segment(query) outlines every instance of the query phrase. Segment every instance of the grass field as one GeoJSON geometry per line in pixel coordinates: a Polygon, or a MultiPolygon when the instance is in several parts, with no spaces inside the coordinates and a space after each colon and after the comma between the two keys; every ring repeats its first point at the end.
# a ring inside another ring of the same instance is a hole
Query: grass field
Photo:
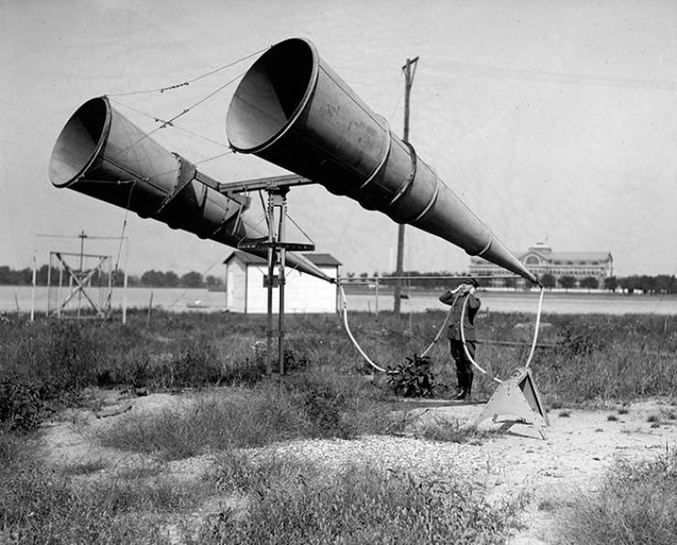
{"type": "MultiPolygon", "coordinates": [[[[144,312],[130,314],[127,327],[117,322],[29,322],[4,318],[0,324],[0,477],[5,485],[0,493],[0,538],[19,543],[168,543],[165,529],[171,513],[194,509],[207,496],[224,492],[247,500],[247,518],[227,509],[195,532],[176,528],[184,543],[379,543],[402,542],[438,543],[453,535],[456,543],[502,543],[517,524],[520,497],[499,511],[486,502],[486,489],[459,480],[446,483],[443,494],[358,464],[327,478],[317,467],[299,468],[287,459],[269,460],[264,470],[236,453],[244,449],[297,438],[354,438],[365,434],[398,435],[407,422],[391,416],[393,395],[384,376],[372,372],[352,346],[336,316],[289,316],[285,358],[289,374],[281,388],[265,380],[265,317],[224,314],[155,314],[150,325],[144,312]],[[82,484],[80,477],[100,470],[95,464],[76,465],[56,471],[34,455],[35,431],[45,418],[65,408],[94,404],[91,388],[160,392],[188,391],[201,393],[190,410],[166,411],[149,418],[124,418],[96,439],[103,445],[152,456],[158,463],[110,481],[82,484]],[[207,453],[224,453],[211,480],[176,488],[164,481],[159,467],[166,462],[207,453]],[[242,394],[224,401],[209,394],[216,387],[235,387],[242,394]]],[[[551,316],[544,316],[540,344],[531,367],[547,407],[622,403],[650,396],[676,396],[677,322],[654,316],[551,316]]],[[[677,534],[673,512],[658,507],[675,504],[675,453],[669,451],[653,464],[623,468],[598,496],[582,499],[561,531],[563,543],[596,543],[594,528],[604,528],[606,537],[618,534],[617,543],[670,543],[677,534]],[[651,505],[643,499],[649,482],[657,495],[651,505]]],[[[365,351],[382,367],[394,367],[428,346],[444,318],[442,311],[418,314],[412,323],[383,312],[379,317],[358,313],[351,316],[351,329],[365,351]]],[[[493,313],[479,317],[479,361],[501,378],[525,362],[534,319],[533,315],[493,313]]],[[[436,396],[445,398],[455,387],[455,377],[444,338],[431,352],[436,396]]],[[[483,440],[475,431],[426,429],[424,438],[447,441],[483,440]]],[[[475,396],[486,399],[494,388],[488,377],[476,377],[475,396]]]]}

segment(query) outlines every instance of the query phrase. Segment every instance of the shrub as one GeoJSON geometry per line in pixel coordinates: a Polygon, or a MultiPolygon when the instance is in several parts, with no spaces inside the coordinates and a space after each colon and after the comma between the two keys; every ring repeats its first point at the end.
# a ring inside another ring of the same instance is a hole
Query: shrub
{"type": "Polygon", "coordinates": [[[306,433],[315,437],[332,437],[349,438],[354,434],[344,425],[343,416],[347,409],[349,403],[350,393],[344,390],[335,377],[333,381],[321,375],[305,373],[295,378],[287,387],[288,391],[298,405],[307,422],[306,433]]]}
{"type": "Polygon", "coordinates": [[[434,396],[435,378],[431,370],[432,363],[428,356],[420,357],[414,353],[413,358],[406,357],[406,363],[398,365],[396,368],[389,368],[388,373],[388,383],[395,394],[405,397],[430,397],[434,396]]]}

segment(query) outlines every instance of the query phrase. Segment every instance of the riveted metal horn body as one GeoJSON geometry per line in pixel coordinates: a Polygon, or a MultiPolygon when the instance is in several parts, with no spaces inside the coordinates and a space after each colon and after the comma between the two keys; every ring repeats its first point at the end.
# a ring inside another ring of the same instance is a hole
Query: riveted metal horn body
{"type": "Polygon", "coordinates": [[[375,114],[321,58],[311,41],[294,37],[273,46],[256,61],[242,79],[229,106],[226,127],[230,145],[236,152],[251,153],[321,184],[334,194],[349,196],[367,209],[380,211],[399,223],[410,224],[463,248],[468,254],[480,256],[534,282],[538,281],[453,191],[439,179],[435,171],[418,157],[413,147],[393,134],[385,119],[375,114]]]}

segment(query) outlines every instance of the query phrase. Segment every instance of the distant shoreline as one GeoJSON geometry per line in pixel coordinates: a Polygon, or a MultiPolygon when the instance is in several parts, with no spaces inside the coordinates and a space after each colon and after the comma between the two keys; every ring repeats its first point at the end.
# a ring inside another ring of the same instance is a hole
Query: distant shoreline
{"type": "MultiPolygon", "coordinates": [[[[559,291],[547,291],[544,297],[543,314],[653,314],[677,317],[677,294],[627,294],[598,291],[570,290],[569,292],[559,291]]],[[[152,301],[153,308],[174,312],[222,312],[226,310],[226,293],[222,291],[211,291],[206,288],[148,288],[132,287],[125,294],[121,288],[114,288],[112,298],[112,308],[117,309],[122,308],[124,298],[128,309],[148,308],[152,301]]],[[[537,309],[539,290],[526,291],[518,290],[510,291],[480,289],[478,293],[483,309],[492,312],[512,312],[535,313],[537,309]]],[[[349,311],[378,313],[393,310],[393,288],[379,288],[378,294],[375,289],[347,286],[346,291],[349,311]]],[[[413,290],[403,290],[408,297],[402,299],[401,312],[406,313],[444,311],[448,308],[437,299],[443,290],[413,290]]],[[[33,296],[31,286],[0,286],[0,313],[10,314],[18,312],[29,313],[33,296]]],[[[44,314],[47,308],[47,287],[37,287],[33,304],[36,312],[44,314]]]]}

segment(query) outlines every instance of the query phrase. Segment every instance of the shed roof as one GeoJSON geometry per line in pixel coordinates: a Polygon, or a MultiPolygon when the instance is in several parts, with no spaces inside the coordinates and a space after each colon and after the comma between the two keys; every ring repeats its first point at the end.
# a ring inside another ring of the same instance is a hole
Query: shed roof
{"type": "MultiPolygon", "coordinates": [[[[247,253],[239,250],[235,250],[222,262],[225,264],[236,258],[245,264],[260,265],[267,265],[267,259],[247,253]]],[[[342,264],[338,260],[328,253],[308,253],[303,255],[316,266],[341,266],[342,264]]]]}
{"type": "Polygon", "coordinates": [[[314,264],[318,266],[340,266],[343,264],[340,262],[330,254],[326,253],[302,254],[307,258],[314,264]]]}

